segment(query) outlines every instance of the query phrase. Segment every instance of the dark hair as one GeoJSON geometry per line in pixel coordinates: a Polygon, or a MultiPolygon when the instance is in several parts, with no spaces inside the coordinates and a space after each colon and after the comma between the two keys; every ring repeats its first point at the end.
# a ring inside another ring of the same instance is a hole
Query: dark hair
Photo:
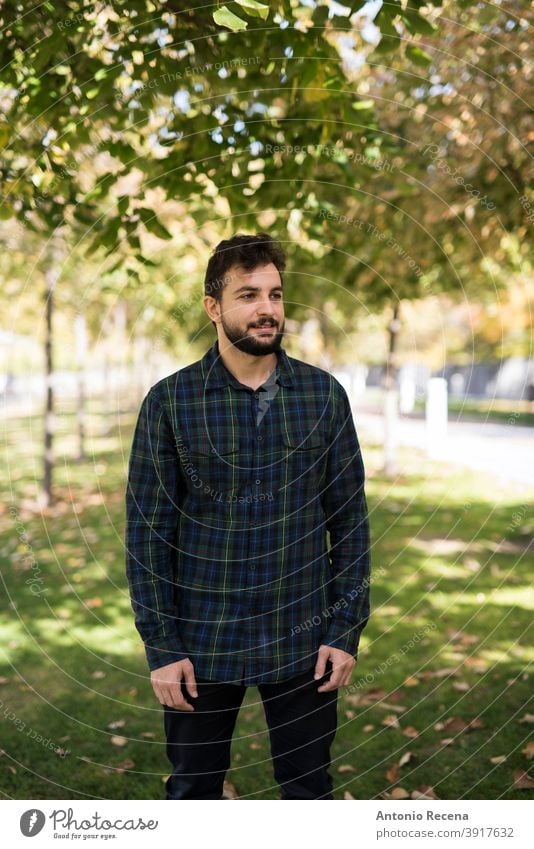
{"type": "Polygon", "coordinates": [[[216,247],[208,262],[204,283],[204,294],[211,296],[220,301],[224,284],[224,275],[234,265],[250,271],[259,266],[273,263],[279,272],[283,284],[282,273],[286,265],[286,255],[280,245],[267,233],[259,233],[252,235],[238,233],[231,238],[220,242],[216,247]]]}

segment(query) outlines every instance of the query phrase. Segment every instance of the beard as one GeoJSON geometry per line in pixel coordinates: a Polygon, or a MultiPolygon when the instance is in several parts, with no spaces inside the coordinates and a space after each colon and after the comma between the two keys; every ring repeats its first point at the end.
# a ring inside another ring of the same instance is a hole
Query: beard
{"type": "Polygon", "coordinates": [[[254,335],[254,331],[248,336],[249,328],[245,329],[230,323],[221,315],[221,324],[228,339],[236,348],[245,353],[256,356],[265,356],[279,351],[284,334],[284,324],[278,330],[276,322],[269,320],[259,321],[252,327],[269,327],[274,330],[274,335],[270,337],[262,337],[254,335]]]}

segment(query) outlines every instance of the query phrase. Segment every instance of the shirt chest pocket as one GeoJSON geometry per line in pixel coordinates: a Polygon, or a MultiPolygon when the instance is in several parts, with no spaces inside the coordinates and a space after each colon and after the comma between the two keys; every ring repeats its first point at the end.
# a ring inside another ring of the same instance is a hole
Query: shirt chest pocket
{"type": "Polygon", "coordinates": [[[328,444],[325,436],[318,427],[306,432],[301,426],[295,426],[282,432],[283,454],[283,460],[281,466],[281,479],[280,484],[282,491],[287,487],[305,492],[319,495],[324,484],[325,469],[328,449],[328,444]]]}
{"type": "Polygon", "coordinates": [[[231,436],[218,436],[211,439],[209,435],[203,435],[191,440],[185,457],[181,457],[182,472],[185,478],[188,490],[191,494],[202,495],[214,498],[220,495],[226,495],[236,493],[240,485],[239,458],[239,444],[231,436]]]}

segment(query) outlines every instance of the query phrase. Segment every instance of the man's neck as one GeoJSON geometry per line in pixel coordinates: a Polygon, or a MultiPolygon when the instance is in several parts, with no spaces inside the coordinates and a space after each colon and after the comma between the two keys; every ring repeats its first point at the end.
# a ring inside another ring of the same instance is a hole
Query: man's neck
{"type": "Polygon", "coordinates": [[[263,356],[257,356],[248,354],[241,351],[229,342],[224,348],[218,341],[219,354],[223,364],[240,383],[253,389],[257,388],[263,384],[275,368],[278,361],[278,357],[276,353],[263,356]]]}

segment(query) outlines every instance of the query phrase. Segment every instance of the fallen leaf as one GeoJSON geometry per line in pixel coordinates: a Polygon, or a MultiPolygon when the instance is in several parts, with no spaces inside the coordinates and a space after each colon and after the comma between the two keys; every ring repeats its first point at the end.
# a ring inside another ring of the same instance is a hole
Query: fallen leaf
{"type": "Polygon", "coordinates": [[[394,763],[386,772],[386,777],[390,783],[394,783],[398,781],[400,777],[400,768],[398,763],[394,763]]]}
{"type": "Polygon", "coordinates": [[[134,761],[130,759],[125,759],[113,768],[113,772],[114,771],[118,773],[122,773],[126,770],[131,769],[136,766],[135,765],[134,761]]]}
{"type": "Polygon", "coordinates": [[[143,731],[145,732],[141,732],[140,736],[144,738],[148,738],[151,739],[155,737],[155,733],[150,731],[143,731]]]}
{"type": "Polygon", "coordinates": [[[252,750],[257,750],[261,748],[261,744],[256,742],[251,742],[249,748],[252,750]]]}
{"type": "Polygon", "coordinates": [[[352,765],[348,764],[342,764],[336,769],[340,773],[355,772],[357,771],[352,765]]]}
{"type": "Polygon", "coordinates": [[[385,702],[380,702],[375,705],[377,708],[393,711],[397,713],[401,713],[405,712],[407,708],[404,706],[396,705],[385,702]]]}
{"type": "Polygon", "coordinates": [[[386,690],[379,688],[372,688],[366,692],[366,696],[369,700],[374,701],[378,701],[382,699],[386,696],[386,690]]]}
{"type": "Polygon", "coordinates": [[[128,741],[127,737],[121,736],[115,736],[115,735],[111,737],[111,743],[116,746],[118,747],[122,747],[126,745],[128,741]]]}
{"type": "Polygon", "coordinates": [[[440,798],[435,794],[433,787],[428,785],[422,785],[411,792],[411,798],[414,799],[425,800],[432,799],[436,800],[440,798]]]}
{"type": "Polygon", "coordinates": [[[534,755],[534,741],[530,741],[521,751],[527,758],[527,759],[531,759],[534,755]]]}
{"type": "Polygon", "coordinates": [[[355,711],[351,710],[346,710],[345,713],[345,717],[348,719],[352,719],[356,716],[355,711]]]}
{"type": "Polygon", "coordinates": [[[391,727],[393,728],[400,729],[400,725],[397,715],[391,714],[384,718],[381,724],[387,727],[391,727]]]}
{"type": "Polygon", "coordinates": [[[95,670],[91,675],[92,678],[97,679],[101,679],[105,677],[106,673],[102,671],[98,670],[95,670]]]}
{"type": "Polygon", "coordinates": [[[518,789],[534,789],[534,779],[529,776],[527,771],[521,770],[517,770],[513,772],[514,783],[513,784],[513,788],[518,789]]]}
{"type": "Polygon", "coordinates": [[[412,687],[416,686],[420,684],[420,680],[414,676],[408,676],[404,681],[403,683],[405,686],[412,687]]]}
{"type": "Polygon", "coordinates": [[[410,751],[406,751],[401,757],[398,763],[399,763],[399,767],[401,767],[408,763],[411,760],[412,756],[412,752],[410,751]]]}
{"type": "Polygon", "coordinates": [[[434,729],[438,731],[444,730],[461,733],[462,732],[485,727],[484,723],[480,718],[475,718],[467,722],[462,718],[458,716],[453,716],[442,722],[435,723],[434,729]]]}
{"type": "Polygon", "coordinates": [[[499,756],[491,757],[490,762],[497,765],[502,763],[506,761],[508,756],[502,755],[499,756]]]}
{"type": "Polygon", "coordinates": [[[419,730],[412,726],[408,726],[403,729],[402,730],[403,735],[408,737],[409,738],[417,738],[420,734],[419,730]]]}
{"type": "Polygon", "coordinates": [[[517,721],[521,724],[529,723],[528,724],[534,723],[534,714],[526,713],[522,718],[517,721]]]}
{"type": "Polygon", "coordinates": [[[344,794],[344,800],[354,800],[355,798],[349,791],[345,791],[344,794]]]}
{"type": "Polygon", "coordinates": [[[111,730],[113,730],[118,729],[124,727],[125,723],[125,720],[116,720],[118,721],[114,721],[107,724],[107,728],[111,730]]]}
{"type": "Polygon", "coordinates": [[[470,687],[470,685],[466,682],[458,681],[460,682],[453,682],[452,686],[456,690],[460,692],[465,692],[469,691],[470,687]]]}
{"type": "Polygon", "coordinates": [[[375,726],[372,724],[366,724],[363,728],[363,732],[368,733],[369,733],[374,730],[375,726]]]}
{"type": "Polygon", "coordinates": [[[98,608],[102,606],[103,602],[101,598],[97,597],[86,600],[85,605],[88,608],[98,608]]]}
{"type": "Polygon", "coordinates": [[[349,704],[353,706],[357,706],[361,705],[362,700],[362,696],[360,695],[348,695],[350,696],[346,696],[346,700],[349,704]]]}
{"type": "Polygon", "coordinates": [[[225,780],[223,786],[223,799],[227,799],[231,800],[240,799],[236,789],[235,785],[229,781],[225,780]]]}
{"type": "Polygon", "coordinates": [[[69,750],[64,749],[61,747],[56,747],[53,751],[60,757],[64,758],[69,752],[69,750]]]}
{"type": "Polygon", "coordinates": [[[409,798],[409,793],[405,788],[397,787],[392,790],[390,795],[392,799],[405,799],[409,798]]]}

